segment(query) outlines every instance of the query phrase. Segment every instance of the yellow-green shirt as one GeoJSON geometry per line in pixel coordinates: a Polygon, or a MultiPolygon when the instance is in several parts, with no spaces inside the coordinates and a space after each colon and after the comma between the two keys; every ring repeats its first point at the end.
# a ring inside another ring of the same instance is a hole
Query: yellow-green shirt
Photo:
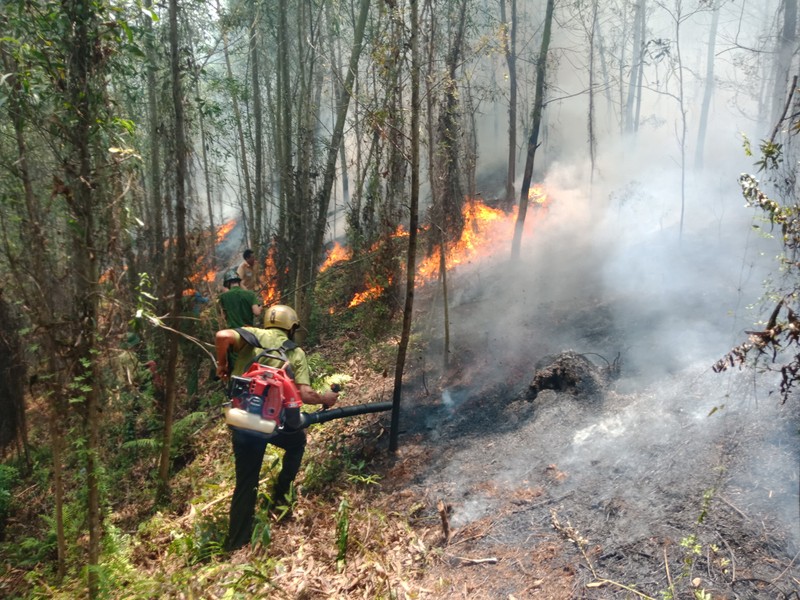
{"type": "MultiPolygon", "coordinates": [[[[286,352],[294,375],[294,380],[297,385],[311,385],[310,370],[305,352],[302,348],[297,347],[286,352]]],[[[263,348],[272,349],[279,348],[289,338],[284,330],[276,328],[264,329],[251,327],[242,328],[256,336],[263,348]]],[[[246,343],[241,351],[237,352],[232,371],[232,375],[241,375],[248,364],[258,353],[262,352],[262,348],[256,348],[246,343]]],[[[280,362],[276,359],[271,359],[262,362],[271,366],[280,367],[280,362]]],[[[243,338],[237,333],[237,342],[243,338]]]]}

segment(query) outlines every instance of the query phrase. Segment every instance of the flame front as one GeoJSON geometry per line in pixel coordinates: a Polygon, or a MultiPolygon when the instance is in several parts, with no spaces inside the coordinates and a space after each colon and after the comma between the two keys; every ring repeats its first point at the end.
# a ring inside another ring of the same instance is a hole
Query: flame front
{"type": "Polygon", "coordinates": [[[384,289],[382,286],[376,285],[362,292],[357,293],[353,298],[347,307],[351,308],[360,304],[368,300],[376,299],[383,293],[384,289]]]}
{"type": "MultiPolygon", "coordinates": [[[[447,268],[468,263],[477,258],[491,255],[507,248],[513,235],[517,213],[516,208],[510,213],[490,207],[477,200],[468,200],[463,207],[464,225],[460,239],[447,247],[445,258],[447,268]]],[[[417,271],[416,280],[417,287],[421,287],[438,276],[441,260],[440,251],[438,247],[433,253],[422,261],[417,271]]]]}
{"type": "Polygon", "coordinates": [[[225,240],[225,239],[230,232],[235,227],[237,223],[236,219],[232,219],[218,227],[216,233],[216,243],[218,244],[225,240]]]}
{"type": "MultiPolygon", "coordinates": [[[[475,260],[504,252],[510,252],[510,244],[515,230],[518,210],[516,206],[509,212],[488,206],[477,199],[469,199],[463,207],[464,225],[460,239],[447,247],[445,258],[446,268],[467,264],[475,260]]],[[[418,289],[439,276],[441,258],[440,249],[436,248],[431,255],[422,260],[417,269],[415,280],[418,289]]],[[[383,293],[385,287],[375,284],[356,294],[350,302],[349,307],[377,298],[383,293]]],[[[535,185],[530,188],[528,195],[529,203],[538,208],[546,208],[548,204],[548,197],[542,185],[535,185]]],[[[323,266],[323,270],[336,263],[350,258],[350,252],[335,243],[323,266]]],[[[524,224],[524,234],[530,235],[539,219],[537,213],[531,214],[529,211],[524,224]]],[[[409,234],[400,226],[391,237],[407,236],[409,234]]]]}
{"type": "Polygon", "coordinates": [[[332,266],[340,262],[348,260],[351,258],[351,254],[350,250],[341,246],[338,242],[334,242],[334,245],[329,252],[324,263],[320,268],[320,272],[323,272],[332,266]]]}
{"type": "Polygon", "coordinates": [[[277,302],[279,298],[278,285],[278,276],[276,260],[276,247],[273,243],[269,250],[264,263],[264,270],[263,275],[260,279],[261,287],[260,293],[265,307],[277,302]]]}

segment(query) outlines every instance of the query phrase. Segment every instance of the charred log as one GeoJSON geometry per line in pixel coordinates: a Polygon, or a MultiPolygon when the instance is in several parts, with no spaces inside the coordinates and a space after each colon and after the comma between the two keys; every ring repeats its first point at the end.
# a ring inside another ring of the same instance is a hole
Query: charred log
{"type": "Polygon", "coordinates": [[[534,400],[542,390],[551,390],[585,396],[592,396],[600,392],[605,388],[609,380],[619,371],[618,360],[613,363],[607,363],[607,367],[598,367],[584,355],[571,351],[566,351],[554,356],[548,356],[536,363],[536,372],[529,386],[525,399],[534,400]]]}

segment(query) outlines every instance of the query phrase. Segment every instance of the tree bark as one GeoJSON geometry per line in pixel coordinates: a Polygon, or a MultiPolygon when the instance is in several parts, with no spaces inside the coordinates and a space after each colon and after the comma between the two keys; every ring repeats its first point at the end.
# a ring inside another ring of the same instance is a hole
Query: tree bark
{"type": "Polygon", "coordinates": [[[153,22],[149,12],[152,8],[152,0],[145,0],[144,7],[149,10],[143,11],[142,17],[147,35],[144,36],[145,50],[147,58],[146,76],[147,84],[147,111],[149,126],[148,138],[150,149],[148,176],[150,202],[148,206],[149,210],[148,226],[145,230],[147,236],[151,267],[153,271],[154,280],[158,280],[163,268],[163,242],[164,238],[162,193],[161,180],[162,171],[161,158],[161,142],[162,126],[159,116],[157,75],[159,63],[158,57],[155,47],[155,33],[153,27],[153,22]]]}
{"type": "Polygon", "coordinates": [[[532,177],[535,154],[539,143],[538,140],[544,103],[544,94],[547,57],[550,41],[554,4],[554,0],[547,0],[544,28],[540,51],[537,61],[536,89],[532,114],[532,127],[529,139],[525,167],[519,201],[518,211],[512,243],[511,258],[515,261],[519,259],[522,235],[527,211],[529,190],[532,177]]]}
{"type": "Polygon", "coordinates": [[[774,81],[771,112],[772,116],[771,122],[776,122],[781,113],[792,66],[792,59],[797,47],[798,0],[783,0],[781,6],[783,13],[783,25],[777,45],[777,58],[775,62],[774,81]]]}
{"type": "Polygon", "coordinates": [[[643,63],[643,43],[645,28],[645,20],[646,0],[637,0],[635,16],[633,27],[632,62],[627,98],[625,105],[624,129],[626,133],[634,133],[638,128],[638,122],[636,105],[642,83],[643,63]]]}
{"type": "Polygon", "coordinates": [[[342,91],[342,96],[338,99],[335,124],[327,150],[327,157],[325,164],[321,189],[317,193],[316,204],[314,211],[313,233],[309,255],[312,257],[309,282],[309,293],[313,293],[313,285],[316,280],[316,272],[322,258],[322,252],[327,221],[327,213],[336,173],[337,156],[343,137],[345,123],[362,48],[365,28],[370,4],[370,0],[360,0],[358,13],[347,74],[342,91]]]}
{"type": "MultiPolygon", "coordinates": [[[[253,197],[248,159],[248,155],[241,112],[239,106],[238,99],[235,93],[231,90],[230,95],[240,154],[240,165],[244,182],[244,204],[247,209],[247,221],[249,222],[254,211],[253,197]]],[[[234,81],[233,71],[230,56],[228,38],[226,28],[222,27],[223,51],[227,76],[230,81],[234,81]]],[[[219,0],[217,0],[217,8],[218,14],[222,12],[219,0]]]]}
{"type": "Polygon", "coordinates": [[[517,109],[517,94],[518,90],[516,66],[517,4],[517,0],[510,0],[511,11],[510,22],[506,18],[506,0],[500,0],[501,14],[501,20],[507,24],[507,34],[504,39],[504,52],[509,73],[509,106],[508,113],[509,117],[508,134],[508,160],[506,181],[505,202],[509,208],[513,203],[515,193],[516,163],[517,109]]]}
{"type": "Polygon", "coordinates": [[[253,202],[254,213],[250,216],[251,244],[255,249],[259,265],[263,265],[266,254],[263,244],[264,228],[263,218],[264,192],[264,163],[263,140],[263,116],[261,92],[260,55],[260,32],[259,3],[255,1],[252,5],[252,21],[250,31],[250,56],[252,80],[253,116],[255,138],[254,142],[255,192],[253,202]]]}
{"type": "Polygon", "coordinates": [[[99,595],[99,577],[98,570],[102,532],[102,514],[100,510],[99,471],[99,418],[100,384],[96,330],[98,293],[97,240],[97,214],[104,206],[102,183],[97,180],[93,136],[103,119],[100,106],[103,100],[102,77],[103,60],[100,56],[100,19],[91,0],[75,0],[64,4],[66,15],[73,27],[67,41],[67,63],[68,73],[66,95],[75,116],[67,121],[68,152],[65,162],[65,197],[75,223],[72,233],[71,267],[74,275],[72,291],[75,304],[74,337],[75,343],[71,372],[76,398],[83,400],[86,443],[85,454],[88,534],[88,594],[91,599],[99,595]]]}
{"type": "Polygon", "coordinates": [[[713,12],[706,58],[706,79],[697,136],[695,160],[695,169],[700,170],[704,167],[704,150],[711,100],[713,96],[715,87],[714,74],[714,63],[717,32],[720,14],[720,4],[719,0],[715,0],[712,8],[713,12]]]}
{"type": "MultiPolygon", "coordinates": [[[[183,299],[182,295],[185,287],[187,252],[185,227],[186,213],[187,148],[186,140],[181,67],[179,49],[178,16],[178,0],[169,0],[170,60],[172,83],[172,96],[175,120],[175,192],[176,244],[175,266],[172,274],[173,294],[171,314],[176,320],[175,329],[179,332],[182,328],[181,316],[183,299]]],[[[171,334],[168,338],[165,401],[164,428],[159,467],[159,495],[163,498],[168,497],[170,492],[170,455],[172,442],[176,400],[178,350],[179,338],[177,334],[171,334]]]]}
{"type": "Polygon", "coordinates": [[[406,261],[406,289],[402,328],[395,369],[389,448],[390,452],[396,452],[398,448],[400,407],[402,395],[402,385],[405,362],[410,338],[413,311],[415,288],[416,258],[420,180],[420,142],[419,137],[420,93],[419,25],[418,0],[410,0],[411,38],[411,112],[410,121],[411,182],[409,214],[409,231],[406,261]]]}

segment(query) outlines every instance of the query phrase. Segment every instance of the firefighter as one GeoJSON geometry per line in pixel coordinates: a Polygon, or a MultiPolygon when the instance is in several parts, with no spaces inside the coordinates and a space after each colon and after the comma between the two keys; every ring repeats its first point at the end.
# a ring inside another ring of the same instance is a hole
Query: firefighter
{"type": "Polygon", "coordinates": [[[218,300],[225,315],[228,327],[232,328],[255,325],[255,318],[260,316],[262,309],[259,298],[256,293],[241,286],[241,278],[235,269],[229,269],[223,277],[223,284],[227,291],[220,294],[218,300]]]}
{"type": "Polygon", "coordinates": [[[255,255],[252,249],[247,248],[243,253],[243,261],[237,266],[237,272],[240,278],[242,287],[252,291],[256,291],[257,285],[256,275],[254,270],[255,260],[255,255]]]}
{"type": "MultiPolygon", "coordinates": [[[[269,497],[271,507],[285,505],[291,500],[288,496],[295,478],[300,468],[306,445],[305,429],[292,429],[287,423],[281,430],[267,438],[244,430],[232,429],[232,440],[235,460],[236,482],[230,508],[230,522],[225,547],[231,552],[249,543],[252,534],[259,476],[267,443],[271,444],[284,450],[282,467],[269,497]]],[[[240,375],[249,363],[259,351],[259,347],[247,342],[244,337],[256,336],[250,340],[257,343],[263,348],[285,348],[302,403],[331,407],[337,402],[338,394],[332,390],[319,394],[310,386],[310,371],[305,352],[293,342],[293,337],[300,324],[296,313],[291,307],[284,305],[274,305],[265,312],[263,328],[243,327],[244,335],[233,329],[225,329],[217,332],[215,338],[217,361],[217,375],[226,382],[231,375],[240,375]],[[228,353],[229,349],[237,354],[233,365],[228,365],[228,353]]]]}

